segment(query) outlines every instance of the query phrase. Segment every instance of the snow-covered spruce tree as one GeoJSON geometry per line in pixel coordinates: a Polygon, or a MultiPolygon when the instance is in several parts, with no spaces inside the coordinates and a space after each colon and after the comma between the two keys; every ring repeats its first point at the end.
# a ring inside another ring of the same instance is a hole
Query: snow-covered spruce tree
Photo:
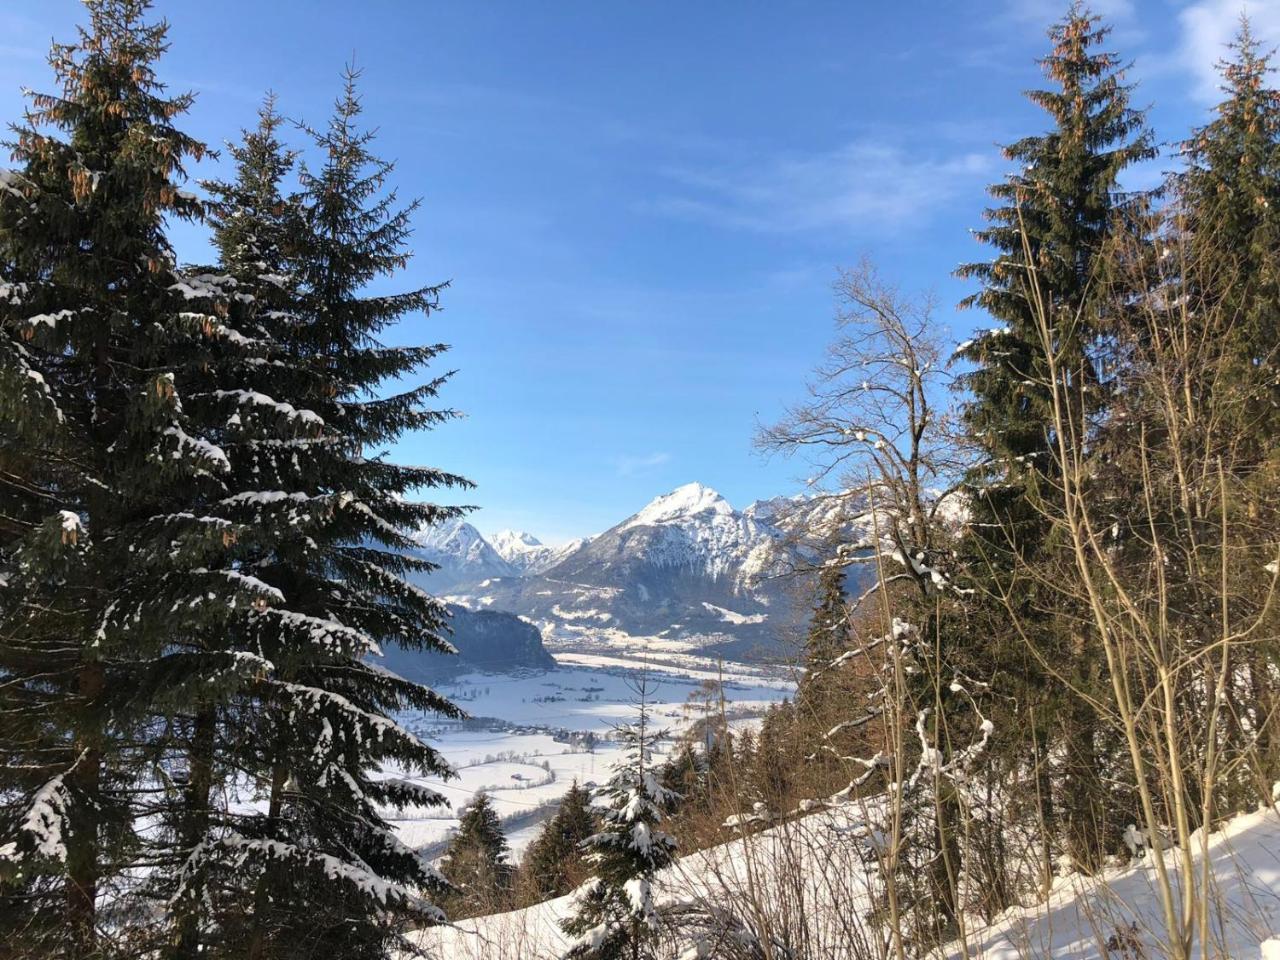
{"type": "MultiPolygon", "coordinates": [[[[1073,862],[1082,869],[1096,868],[1108,842],[1117,842],[1120,828],[1113,820],[1118,799],[1105,797],[1102,774],[1107,746],[1088,705],[1038,664],[1045,660],[1067,667],[1067,678],[1077,690],[1100,692],[1099,659],[1085,631],[1069,629],[1074,618],[1065,611],[1057,624],[1032,572],[1043,578],[1051,526],[1044,498],[1052,499],[1056,440],[1053,427],[1049,351],[1067,382],[1073,420],[1084,438],[1104,408],[1109,377],[1103,346],[1117,318],[1105,315],[1105,286],[1099,273],[1110,231],[1130,199],[1117,195],[1119,174],[1154,153],[1142,114],[1133,109],[1117,56],[1098,49],[1110,32],[1079,2],[1049,33],[1053,51],[1041,63],[1054,86],[1027,95],[1050,116],[1050,130],[1009,144],[1004,154],[1020,168],[989,190],[999,205],[985,212],[988,225],[975,236],[996,250],[995,260],[961,266],[957,275],[978,280],[982,289],[962,303],[988,312],[997,325],[965,343],[956,354],[973,366],[957,380],[969,395],[963,422],[980,458],[966,478],[970,524],[959,549],[979,591],[991,598],[990,609],[967,614],[956,638],[943,641],[955,666],[977,677],[992,658],[1013,665],[1006,692],[1022,706],[1021,724],[1031,740],[1060,761],[1061,775],[1051,778],[1049,764],[1036,764],[1040,782],[1027,790],[1041,803],[1040,818],[1062,837],[1073,862]],[[1013,596],[1020,631],[1000,628],[1008,620],[1001,596],[1013,596]],[[984,644],[964,650],[965,639],[981,636],[984,644]],[[1020,649],[1029,641],[1036,649],[1034,656],[1020,649]],[[974,615],[987,624],[974,632],[974,615]]],[[[1004,743],[1023,758],[1032,753],[1028,743],[1004,743]]]]}
{"type": "Polygon", "coordinates": [[[509,905],[515,868],[507,861],[509,848],[497,814],[488,795],[481,791],[462,813],[457,831],[451,838],[445,855],[440,864],[440,873],[457,889],[446,901],[451,920],[501,911],[509,905]]]}
{"type": "Polygon", "coordinates": [[[384,393],[386,382],[415,374],[444,348],[383,346],[377,336],[403,316],[435,310],[438,286],[387,296],[364,295],[367,285],[399,271],[407,262],[408,221],[414,206],[399,210],[383,189],[392,167],[370,155],[370,135],[359,131],[355,76],[350,73],[331,124],[314,138],[324,162],[313,172],[303,170],[299,198],[277,198],[287,163],[269,112],[237,153],[237,182],[214,186],[218,247],[257,328],[272,340],[274,352],[254,377],[209,391],[235,437],[229,503],[232,514],[256,531],[251,569],[280,592],[282,602],[244,617],[242,639],[268,663],[230,718],[252,734],[233,756],[265,800],[265,809],[229,819],[188,854],[173,903],[237,922],[222,926],[220,947],[228,957],[384,957],[391,949],[406,948],[404,926],[438,921],[443,914],[433,903],[448,887],[432,866],[400,842],[386,816],[407,805],[439,805],[443,798],[406,777],[381,775],[388,765],[418,777],[449,774],[437,753],[393,721],[394,714],[409,709],[458,716],[456,708],[428,689],[392,675],[370,662],[386,644],[446,652],[444,606],[403,579],[426,565],[407,557],[409,530],[456,515],[458,510],[413,501],[415,490],[466,482],[441,470],[392,464],[379,451],[403,432],[433,426],[451,415],[428,407],[444,378],[401,392],[384,393]],[[245,428],[264,420],[275,425],[272,437],[245,428]]]}
{"type": "MultiPolygon", "coordinates": [[[[256,623],[265,611],[245,606],[214,630],[194,630],[174,639],[173,650],[161,675],[166,736],[155,746],[156,765],[168,779],[147,817],[161,828],[148,831],[150,871],[144,893],[162,907],[156,937],[174,957],[242,955],[245,909],[230,892],[251,879],[249,872],[211,870],[218,858],[207,856],[236,836],[245,808],[234,814],[236,794],[252,794],[255,783],[270,782],[270,769],[263,760],[261,678],[278,667],[267,655],[256,623]],[[172,684],[175,671],[188,680],[172,684]]],[[[226,350],[188,373],[181,384],[188,406],[209,428],[232,465],[219,490],[192,505],[201,516],[239,510],[240,499],[259,490],[262,482],[252,469],[259,451],[303,448],[315,439],[322,420],[312,411],[276,400],[272,394],[299,397],[298,380],[316,382],[287,349],[288,322],[297,293],[282,251],[301,223],[299,203],[281,196],[280,185],[293,160],[274,135],[280,122],[269,99],[260,115],[258,127],[229,149],[238,173],[234,184],[205,183],[214,198],[208,212],[222,260],[218,267],[191,268],[181,289],[194,315],[215,326],[225,317],[237,329],[236,351],[226,350]]],[[[231,571],[253,569],[280,534],[269,527],[241,527],[230,539],[221,567],[231,571]]],[[[273,606],[283,612],[282,595],[273,606]]]]}
{"type": "Polygon", "coordinates": [[[177,272],[163,220],[200,216],[200,202],[179,188],[186,161],[205,149],[175,126],[191,97],[167,96],[154,68],[165,47],[165,24],[147,22],[144,0],[89,0],[89,23],[75,44],[55,45],[51,59],[60,90],[37,95],[12,147],[20,169],[0,173],[0,234],[4,279],[0,295],[0,401],[3,405],[4,524],[0,539],[0,711],[7,718],[0,765],[0,922],[10,956],[98,956],[131,949],[132,865],[141,844],[138,820],[156,789],[153,744],[164,728],[161,686],[179,687],[190,678],[173,657],[175,636],[215,629],[235,612],[278,600],[277,590],[223,563],[241,528],[223,513],[190,510],[192,503],[220,495],[230,462],[184,405],[182,384],[215,355],[249,346],[229,325],[190,311],[188,278],[177,272]]]}
{"type": "Polygon", "coordinates": [[[1026,94],[1050,116],[1051,130],[1016,141],[1003,151],[1020,169],[989,189],[1000,205],[986,211],[988,226],[974,233],[979,241],[996,248],[996,259],[960,266],[957,276],[979,280],[982,288],[961,304],[984,310],[1001,326],[980,333],[956,352],[975,367],[959,379],[972,398],[964,410],[966,427],[988,456],[970,472],[976,530],[985,530],[992,549],[1017,552],[1035,548],[1043,532],[1038,514],[1023,504],[1051,447],[1045,348],[1028,282],[1033,270],[1039,293],[1049,304],[1052,342],[1072,376],[1095,388],[1105,373],[1092,368],[1090,350],[1108,322],[1097,312],[1104,298],[1095,274],[1117,206],[1117,178],[1126,167],[1155,154],[1141,113],[1132,109],[1117,56],[1097,49],[1110,31],[1079,3],[1048,33],[1054,50],[1041,63],[1055,87],[1026,94]]]}
{"type": "Polygon", "coordinates": [[[680,797],[660,784],[654,768],[653,744],[663,734],[650,728],[646,692],[642,680],[636,722],[616,729],[624,752],[601,794],[605,801],[602,829],[584,843],[595,876],[576,891],[576,913],[561,923],[566,932],[577,938],[564,955],[567,960],[634,960],[654,957],[653,946],[659,927],[659,914],[653,899],[652,883],[657,872],[674,861],[676,842],[658,828],[664,814],[680,797]]]}

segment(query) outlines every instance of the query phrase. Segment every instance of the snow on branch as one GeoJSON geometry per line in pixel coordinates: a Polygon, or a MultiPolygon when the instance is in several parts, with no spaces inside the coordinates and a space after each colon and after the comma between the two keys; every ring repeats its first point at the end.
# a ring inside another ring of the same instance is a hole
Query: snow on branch
{"type": "Polygon", "coordinates": [[[219,390],[203,396],[211,396],[220,400],[233,400],[237,406],[263,408],[279,415],[291,422],[302,424],[313,430],[323,427],[325,422],[318,414],[308,409],[299,409],[286,402],[278,401],[267,395],[253,390],[236,389],[234,390],[219,390]]]}
{"type": "Polygon", "coordinates": [[[424,743],[415,735],[389,718],[362,709],[342,695],[321,688],[285,681],[273,681],[273,685],[284,692],[300,706],[317,714],[326,709],[333,710],[351,721],[357,736],[364,737],[371,736],[374,742],[381,743],[387,738],[394,739],[418,749],[427,749],[424,743]]]}
{"type": "Polygon", "coordinates": [[[28,200],[27,189],[34,189],[32,182],[13,169],[0,168],[0,192],[24,201],[28,200]]]}
{"type": "MultiPolygon", "coordinates": [[[[67,813],[71,803],[71,795],[64,779],[86,755],[87,751],[81,754],[70,768],[47,781],[34,793],[18,826],[18,830],[26,837],[31,848],[36,856],[65,862],[67,855],[65,841],[67,813]]],[[[0,845],[0,861],[20,862],[26,858],[17,840],[0,845]]]]}
{"type": "Polygon", "coordinates": [[[176,448],[170,455],[173,460],[191,457],[198,461],[206,463],[213,472],[226,473],[230,471],[230,462],[225,452],[217,445],[201,438],[192,437],[177,425],[172,425],[163,430],[162,435],[176,440],[176,448]]]}
{"type": "Polygon", "coordinates": [[[425,921],[431,923],[445,922],[446,918],[442,910],[429,902],[412,889],[384,878],[368,869],[327,854],[304,849],[294,845],[271,839],[248,839],[238,836],[229,836],[216,842],[232,855],[233,866],[240,867],[254,859],[280,862],[322,872],[327,879],[344,882],[360,894],[387,908],[396,906],[409,910],[425,921]]]}
{"type": "Polygon", "coordinates": [[[253,614],[254,620],[271,622],[287,629],[291,634],[300,633],[307,642],[331,654],[356,657],[370,654],[381,657],[382,651],[374,639],[358,629],[352,628],[333,620],[316,617],[287,609],[272,608],[258,611],[253,614]]]}

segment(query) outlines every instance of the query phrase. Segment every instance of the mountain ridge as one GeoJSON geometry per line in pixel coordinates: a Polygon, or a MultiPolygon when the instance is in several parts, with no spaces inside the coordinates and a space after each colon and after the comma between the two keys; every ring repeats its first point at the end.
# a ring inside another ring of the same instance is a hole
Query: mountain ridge
{"type": "Polygon", "coordinates": [[[786,519],[813,511],[809,496],[758,499],[739,511],[710,486],[693,481],[660,495],[598,535],[551,548],[526,531],[501,531],[490,541],[464,521],[419,537],[420,544],[447,565],[422,583],[428,589],[448,592],[448,601],[471,609],[510,611],[538,625],[552,650],[578,652],[697,652],[742,659],[763,653],[779,654],[794,635],[798,617],[807,614],[806,579],[785,576],[797,566],[797,547],[786,519]],[[806,602],[793,603],[799,594],[806,602]]]}

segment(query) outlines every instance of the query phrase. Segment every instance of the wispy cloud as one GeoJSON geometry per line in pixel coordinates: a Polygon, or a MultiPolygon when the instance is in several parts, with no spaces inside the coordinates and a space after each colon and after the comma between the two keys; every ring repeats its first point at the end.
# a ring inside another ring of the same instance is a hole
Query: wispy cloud
{"type": "Polygon", "coordinates": [[[1200,0],[1184,7],[1178,14],[1182,37],[1178,57],[1179,65],[1192,74],[1194,96],[1206,103],[1216,102],[1220,97],[1221,78],[1216,66],[1228,53],[1227,45],[1234,40],[1240,27],[1241,14],[1248,15],[1254,35],[1265,49],[1280,45],[1280,5],[1272,0],[1254,0],[1248,3],[1241,0],[1200,0]]]}
{"type": "Polygon", "coordinates": [[[631,455],[619,457],[615,461],[617,475],[623,477],[631,476],[651,470],[668,463],[672,458],[669,452],[656,452],[650,454],[637,456],[631,455]]]}
{"type": "Polygon", "coordinates": [[[767,232],[786,232],[832,229],[881,231],[913,220],[949,199],[964,182],[991,172],[995,152],[962,152],[950,155],[926,155],[892,143],[858,139],[833,150],[805,155],[781,155],[749,164],[697,170],[675,169],[666,172],[679,189],[646,205],[651,212],[673,217],[703,220],[728,227],[767,232]]]}

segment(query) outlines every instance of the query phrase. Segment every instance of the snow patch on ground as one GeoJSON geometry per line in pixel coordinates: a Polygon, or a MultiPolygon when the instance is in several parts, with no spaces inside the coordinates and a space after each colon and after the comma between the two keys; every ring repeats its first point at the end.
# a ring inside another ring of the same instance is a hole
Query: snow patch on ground
{"type": "Polygon", "coordinates": [[[701,605],[710,612],[718,614],[723,621],[736,625],[764,623],[768,618],[767,614],[744,615],[704,601],[701,605]]]}

